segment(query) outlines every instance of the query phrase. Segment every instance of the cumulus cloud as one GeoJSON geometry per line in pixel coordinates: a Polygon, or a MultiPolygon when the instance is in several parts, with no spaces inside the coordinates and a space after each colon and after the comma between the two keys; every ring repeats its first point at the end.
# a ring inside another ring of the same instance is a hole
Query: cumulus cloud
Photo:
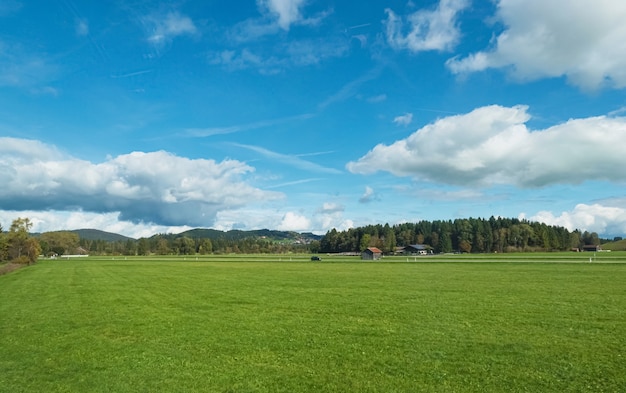
{"type": "Polygon", "coordinates": [[[0,205],[6,210],[58,210],[106,213],[119,212],[119,220],[150,223],[169,226],[189,225],[194,226],[210,226],[214,221],[217,213],[222,210],[243,207],[250,203],[281,198],[283,194],[261,190],[248,185],[243,178],[255,169],[236,160],[215,161],[204,159],[189,159],[161,151],[147,153],[135,152],[110,158],[105,162],[97,164],[64,155],[55,148],[37,141],[2,137],[0,141],[0,183],[4,185],[0,190],[0,205]]]}
{"type": "Polygon", "coordinates": [[[413,118],[413,114],[411,113],[406,113],[406,114],[395,117],[393,120],[394,123],[401,126],[407,126],[412,122],[413,118]]]}
{"type": "Polygon", "coordinates": [[[277,228],[278,230],[289,231],[305,231],[309,229],[311,224],[310,220],[306,217],[292,212],[287,212],[283,217],[281,222],[277,228]]]}
{"type": "Polygon", "coordinates": [[[0,210],[0,223],[6,229],[14,219],[22,217],[28,217],[33,224],[32,232],[42,233],[50,231],[65,230],[88,229],[97,229],[126,236],[133,238],[150,237],[157,233],[179,233],[193,228],[189,226],[170,226],[158,225],[151,223],[139,223],[120,220],[120,213],[116,212],[106,213],[97,213],[81,211],[37,211],[33,210],[19,211],[14,211],[0,210]]]}
{"type": "Polygon", "coordinates": [[[158,14],[153,14],[144,18],[143,21],[147,28],[148,32],[148,41],[157,46],[170,42],[176,37],[184,35],[193,35],[197,34],[197,28],[190,17],[183,15],[178,12],[169,12],[164,15],[158,14]]]}
{"type": "Polygon", "coordinates": [[[370,174],[380,170],[389,172],[397,176],[412,176],[419,179],[464,186],[471,185],[486,186],[496,184],[511,184],[523,187],[539,187],[554,184],[577,184],[589,179],[615,181],[626,181],[626,173],[615,169],[626,166],[626,159],[622,147],[626,142],[626,118],[603,116],[571,120],[542,130],[531,130],[525,125],[530,119],[526,106],[505,107],[495,105],[478,108],[467,114],[445,117],[420,129],[408,137],[389,145],[379,144],[358,160],[347,164],[347,168],[351,173],[370,174]]]}
{"type": "MultiPolygon", "coordinates": [[[[527,219],[534,221],[543,222],[549,225],[556,225],[564,227],[570,230],[580,229],[584,231],[595,232],[604,235],[623,235],[626,231],[626,209],[619,207],[607,206],[600,204],[579,204],[571,211],[566,211],[558,215],[548,211],[541,211],[527,219]]],[[[519,218],[526,218],[526,214],[522,214],[519,218]]]]}
{"type": "Polygon", "coordinates": [[[586,89],[594,89],[604,86],[619,88],[626,87],[626,11],[626,2],[619,0],[578,1],[560,0],[543,1],[539,0],[518,1],[510,0],[499,0],[496,18],[505,26],[505,30],[494,40],[493,47],[471,54],[464,58],[452,58],[446,64],[453,73],[462,73],[480,71],[490,68],[506,68],[514,76],[523,80],[566,76],[571,83],[586,89]]]}
{"type": "Polygon", "coordinates": [[[220,230],[243,229],[249,230],[253,229],[274,228],[280,230],[284,230],[322,234],[333,228],[343,230],[354,227],[353,221],[343,217],[345,207],[341,204],[334,202],[327,202],[313,212],[296,212],[289,207],[279,209],[264,207],[249,207],[238,209],[220,211],[217,215],[217,219],[213,228],[220,230]]]}
{"type": "Polygon", "coordinates": [[[453,49],[459,41],[460,33],[457,23],[457,15],[470,5],[468,0],[441,0],[435,10],[423,9],[409,15],[406,21],[389,8],[385,10],[387,17],[384,22],[386,29],[386,39],[390,46],[399,50],[406,49],[412,52],[431,51],[447,51],[453,49]]]}
{"type": "Polygon", "coordinates": [[[333,202],[326,202],[316,212],[314,219],[314,232],[323,233],[335,227],[338,230],[346,230],[354,227],[354,223],[352,220],[344,218],[345,206],[339,203],[333,202]]]}

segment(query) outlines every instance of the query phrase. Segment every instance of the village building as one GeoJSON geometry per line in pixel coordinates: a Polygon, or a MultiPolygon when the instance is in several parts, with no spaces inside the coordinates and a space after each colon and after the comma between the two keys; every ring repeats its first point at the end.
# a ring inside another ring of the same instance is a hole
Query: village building
{"type": "Polygon", "coordinates": [[[406,255],[414,256],[421,255],[426,255],[429,253],[430,247],[426,245],[422,244],[415,244],[404,247],[403,253],[406,255]]]}

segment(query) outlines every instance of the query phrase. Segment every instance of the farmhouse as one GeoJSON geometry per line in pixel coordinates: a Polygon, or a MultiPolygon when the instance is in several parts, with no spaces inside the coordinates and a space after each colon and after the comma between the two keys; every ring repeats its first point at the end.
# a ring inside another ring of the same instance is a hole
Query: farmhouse
{"type": "Polygon", "coordinates": [[[362,260],[379,260],[382,256],[382,251],[379,249],[375,247],[370,247],[368,248],[362,252],[361,257],[362,260]]]}
{"type": "Polygon", "coordinates": [[[418,255],[427,255],[429,247],[427,245],[421,244],[412,244],[414,245],[409,245],[404,248],[404,254],[413,256],[418,255]]]}
{"type": "Polygon", "coordinates": [[[590,252],[602,251],[602,249],[600,245],[584,245],[582,249],[584,251],[592,251],[590,252]]]}

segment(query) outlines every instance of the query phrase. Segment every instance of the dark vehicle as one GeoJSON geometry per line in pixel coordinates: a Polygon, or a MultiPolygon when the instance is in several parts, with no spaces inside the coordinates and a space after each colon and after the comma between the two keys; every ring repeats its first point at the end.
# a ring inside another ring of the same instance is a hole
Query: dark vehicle
{"type": "Polygon", "coordinates": [[[311,261],[321,261],[321,258],[317,256],[312,256],[311,259],[311,261]]]}

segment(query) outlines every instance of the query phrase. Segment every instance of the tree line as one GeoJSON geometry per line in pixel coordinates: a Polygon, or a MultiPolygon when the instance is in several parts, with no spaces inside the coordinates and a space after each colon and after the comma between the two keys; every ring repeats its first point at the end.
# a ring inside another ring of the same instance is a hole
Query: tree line
{"type": "Polygon", "coordinates": [[[318,241],[303,243],[254,236],[239,238],[223,238],[193,237],[170,234],[158,234],[149,238],[131,239],[113,241],[85,239],[70,231],[46,232],[36,237],[29,234],[33,223],[27,218],[19,218],[13,221],[8,231],[4,231],[0,224],[0,260],[23,264],[33,264],[40,255],[48,256],[74,254],[107,255],[196,255],[246,253],[265,253],[269,254],[292,253],[326,253],[359,252],[373,246],[388,254],[396,252],[398,248],[414,244],[423,244],[436,253],[460,252],[475,253],[539,251],[559,251],[580,248],[584,245],[598,245],[603,240],[594,232],[570,231],[563,227],[517,219],[492,216],[488,219],[478,218],[426,221],[393,225],[380,224],[348,229],[344,231],[330,230],[318,241]]]}
{"type": "Polygon", "coordinates": [[[403,247],[414,244],[424,244],[436,253],[462,252],[473,253],[540,251],[560,251],[574,249],[580,249],[585,245],[599,245],[601,240],[597,233],[577,230],[571,231],[563,227],[512,218],[492,217],[488,219],[480,218],[473,218],[449,220],[421,221],[414,223],[405,223],[394,225],[372,225],[340,231],[332,228],[320,241],[320,252],[331,253],[362,251],[369,247],[376,247],[387,254],[394,253],[398,247],[403,247]]]}
{"type": "Polygon", "coordinates": [[[319,248],[319,242],[315,241],[306,244],[255,237],[250,237],[238,239],[222,238],[213,238],[181,236],[169,234],[158,234],[148,238],[132,239],[113,241],[78,239],[77,243],[80,248],[91,255],[191,255],[228,254],[272,254],[317,252],[319,248]]]}

